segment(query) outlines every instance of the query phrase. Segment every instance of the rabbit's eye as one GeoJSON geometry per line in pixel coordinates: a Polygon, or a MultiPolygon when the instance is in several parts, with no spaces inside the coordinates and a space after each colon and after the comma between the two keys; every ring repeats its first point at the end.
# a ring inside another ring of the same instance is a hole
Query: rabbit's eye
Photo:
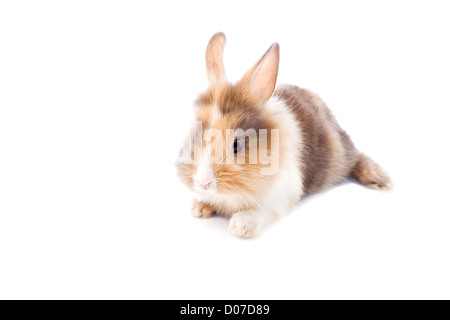
{"type": "Polygon", "coordinates": [[[233,149],[234,147],[234,154],[236,154],[241,150],[243,146],[243,142],[242,139],[236,138],[234,142],[233,149]]]}

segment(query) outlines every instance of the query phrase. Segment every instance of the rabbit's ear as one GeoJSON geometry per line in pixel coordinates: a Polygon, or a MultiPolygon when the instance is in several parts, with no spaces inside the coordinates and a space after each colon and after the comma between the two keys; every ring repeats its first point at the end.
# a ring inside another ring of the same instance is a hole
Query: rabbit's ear
{"type": "Polygon", "coordinates": [[[240,81],[240,83],[248,88],[254,97],[258,99],[259,103],[263,104],[268,101],[274,92],[278,73],[279,61],[279,43],[274,43],[261,58],[243,77],[240,81]]]}
{"type": "Polygon", "coordinates": [[[208,44],[206,52],[206,66],[208,79],[211,86],[215,84],[226,82],[226,77],[224,68],[223,57],[223,53],[226,40],[225,33],[220,32],[213,35],[208,44]]]}

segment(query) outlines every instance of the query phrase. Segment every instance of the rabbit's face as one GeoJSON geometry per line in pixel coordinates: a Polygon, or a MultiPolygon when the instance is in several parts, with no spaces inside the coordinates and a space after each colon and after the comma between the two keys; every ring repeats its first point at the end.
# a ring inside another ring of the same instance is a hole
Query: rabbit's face
{"type": "Polygon", "coordinates": [[[185,183],[194,191],[203,197],[212,201],[223,200],[232,200],[238,203],[250,201],[263,191],[274,175],[265,173],[264,169],[270,166],[273,159],[272,145],[274,141],[273,136],[277,129],[272,121],[265,116],[264,110],[255,99],[245,93],[245,87],[238,85],[225,85],[213,88],[200,95],[195,105],[195,122],[191,134],[182,151],[184,162],[179,164],[179,171],[185,183]]]}
{"type": "Polygon", "coordinates": [[[277,130],[276,125],[267,114],[267,104],[275,89],[279,58],[279,48],[277,44],[272,45],[262,58],[234,85],[229,84],[226,79],[223,62],[223,51],[226,37],[221,33],[217,33],[211,39],[206,50],[206,66],[210,89],[200,95],[196,102],[195,111],[195,125],[181,152],[181,160],[178,165],[179,174],[185,184],[200,195],[202,200],[217,204],[227,203],[231,212],[230,204],[237,209],[253,206],[261,199],[257,199],[273,180],[277,172],[279,155],[277,130]],[[277,166],[273,166],[275,160],[277,166]]]}

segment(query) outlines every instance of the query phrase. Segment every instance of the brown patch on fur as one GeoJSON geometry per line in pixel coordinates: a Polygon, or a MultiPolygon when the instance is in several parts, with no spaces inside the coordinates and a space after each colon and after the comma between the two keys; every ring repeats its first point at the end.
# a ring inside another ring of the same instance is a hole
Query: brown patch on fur
{"type": "Polygon", "coordinates": [[[211,113],[212,115],[211,108],[209,108],[204,106],[200,106],[196,108],[196,113],[195,111],[196,119],[197,121],[201,121],[203,127],[209,127],[209,123],[211,119],[211,113]]]}
{"type": "Polygon", "coordinates": [[[194,164],[177,163],[178,175],[182,181],[188,188],[193,189],[193,182],[192,177],[195,173],[198,167],[194,164]]]}
{"type": "Polygon", "coordinates": [[[214,90],[210,89],[206,91],[202,93],[201,93],[197,99],[194,104],[198,106],[209,106],[213,104],[214,100],[214,90]]]}
{"type": "Polygon", "coordinates": [[[302,154],[300,156],[301,166],[303,173],[304,194],[310,194],[318,191],[340,181],[349,175],[356,162],[356,149],[348,136],[338,125],[334,117],[323,101],[315,94],[308,90],[302,89],[295,86],[285,86],[276,90],[275,95],[285,102],[286,104],[295,115],[301,129],[303,146],[302,154]]]}

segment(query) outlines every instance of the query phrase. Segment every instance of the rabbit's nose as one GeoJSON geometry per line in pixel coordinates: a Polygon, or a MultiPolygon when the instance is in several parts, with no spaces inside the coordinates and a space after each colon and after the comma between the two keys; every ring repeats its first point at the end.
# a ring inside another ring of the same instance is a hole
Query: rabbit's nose
{"type": "Polygon", "coordinates": [[[206,190],[210,188],[211,187],[214,180],[214,179],[209,180],[201,179],[197,179],[197,181],[202,190],[206,190]]]}
{"type": "Polygon", "coordinates": [[[214,180],[215,180],[214,172],[211,165],[208,163],[203,163],[198,166],[197,171],[193,178],[195,182],[201,190],[207,190],[212,188],[214,180]]]}
{"type": "Polygon", "coordinates": [[[209,182],[205,184],[204,183],[200,183],[203,190],[207,190],[211,185],[212,183],[212,181],[209,182]]]}

